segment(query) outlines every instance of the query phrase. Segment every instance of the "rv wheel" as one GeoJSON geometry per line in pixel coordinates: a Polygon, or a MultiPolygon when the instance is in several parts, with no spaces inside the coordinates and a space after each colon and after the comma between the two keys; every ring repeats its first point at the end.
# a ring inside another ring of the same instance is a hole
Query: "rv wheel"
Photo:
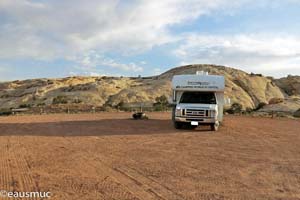
{"type": "Polygon", "coordinates": [[[219,123],[213,123],[215,124],[211,124],[211,130],[214,131],[218,131],[219,127],[219,123]]]}
{"type": "Polygon", "coordinates": [[[174,128],[177,129],[181,129],[183,124],[180,122],[174,122],[174,128]]]}

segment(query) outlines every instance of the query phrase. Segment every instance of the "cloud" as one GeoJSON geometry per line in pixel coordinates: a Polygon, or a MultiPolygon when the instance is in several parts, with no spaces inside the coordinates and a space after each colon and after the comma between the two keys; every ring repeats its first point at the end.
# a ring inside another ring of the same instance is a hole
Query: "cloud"
{"type": "Polygon", "coordinates": [[[230,36],[190,34],[183,37],[183,41],[173,53],[181,60],[181,64],[196,63],[221,64],[229,66],[239,66],[245,70],[249,71],[264,72],[269,73],[286,70],[288,74],[288,70],[295,71],[296,68],[300,69],[300,37],[287,35],[251,34],[241,34],[230,36]]]}
{"type": "Polygon", "coordinates": [[[193,20],[202,15],[206,15],[215,10],[219,9],[224,10],[229,7],[236,7],[242,3],[232,3],[228,0],[192,0],[188,1],[176,0],[154,0],[150,1],[146,0],[137,1],[133,0],[126,1],[110,0],[90,1],[70,0],[62,1],[58,0],[44,1],[22,0],[1,0],[0,5],[1,20],[0,33],[0,41],[1,45],[0,58],[5,58],[28,57],[35,59],[49,59],[62,58],[85,52],[91,50],[95,50],[101,53],[114,52],[120,53],[125,55],[138,54],[154,47],[176,41],[178,40],[177,36],[169,32],[170,26],[193,20]]]}
{"type": "Polygon", "coordinates": [[[108,68],[115,69],[128,72],[142,72],[143,70],[144,69],[140,66],[132,62],[127,64],[121,63],[111,58],[105,56],[96,52],[96,51],[91,50],[81,55],[76,56],[70,59],[74,62],[81,67],[76,67],[88,73],[95,73],[99,74],[103,73],[99,68],[103,69],[104,68],[108,68]]]}
{"type": "MultiPolygon", "coordinates": [[[[8,59],[13,60],[23,58],[35,60],[52,61],[58,59],[72,61],[88,70],[95,70],[98,66],[116,69],[123,71],[140,72],[144,69],[135,63],[123,63],[116,58],[113,59],[104,55],[131,56],[141,54],[155,47],[159,47],[167,44],[180,45],[174,54],[181,59],[183,63],[195,62],[200,63],[214,63],[243,66],[252,68],[256,65],[262,70],[261,66],[265,66],[269,69],[276,67],[280,71],[284,65],[296,67],[298,61],[299,43],[299,38],[290,36],[286,37],[268,35],[258,35],[212,36],[185,33],[180,35],[171,29],[175,26],[182,26],[193,22],[203,16],[211,16],[221,13],[232,15],[243,7],[268,6],[280,6],[281,0],[265,0],[259,1],[241,0],[237,1],[225,0],[128,0],[124,1],[116,0],[91,0],[87,1],[79,0],[45,0],[41,1],[35,0],[0,0],[0,59],[8,59]],[[90,54],[90,52],[96,52],[95,56],[90,54]]],[[[289,0],[288,2],[298,4],[300,0],[289,0]]],[[[180,32],[186,32],[183,28],[180,32]]]]}

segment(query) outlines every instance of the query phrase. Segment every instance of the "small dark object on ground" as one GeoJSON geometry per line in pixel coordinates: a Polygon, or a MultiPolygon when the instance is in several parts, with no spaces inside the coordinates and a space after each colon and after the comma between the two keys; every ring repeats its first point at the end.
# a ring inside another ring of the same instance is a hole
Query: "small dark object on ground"
{"type": "Polygon", "coordinates": [[[139,112],[135,113],[132,115],[133,119],[137,119],[135,120],[142,119],[148,119],[148,116],[143,112],[139,112]]]}
{"type": "Polygon", "coordinates": [[[12,111],[9,109],[0,109],[0,116],[8,116],[12,114],[12,111]]]}

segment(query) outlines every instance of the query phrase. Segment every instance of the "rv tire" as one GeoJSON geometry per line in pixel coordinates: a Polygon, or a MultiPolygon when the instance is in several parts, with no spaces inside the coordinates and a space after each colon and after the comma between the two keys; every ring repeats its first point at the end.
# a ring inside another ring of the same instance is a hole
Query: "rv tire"
{"type": "Polygon", "coordinates": [[[180,122],[176,122],[175,120],[174,124],[174,128],[177,129],[181,129],[183,126],[184,125],[180,122]]]}
{"type": "Polygon", "coordinates": [[[218,131],[219,127],[219,123],[213,123],[215,124],[211,124],[211,130],[214,131],[218,131]]]}

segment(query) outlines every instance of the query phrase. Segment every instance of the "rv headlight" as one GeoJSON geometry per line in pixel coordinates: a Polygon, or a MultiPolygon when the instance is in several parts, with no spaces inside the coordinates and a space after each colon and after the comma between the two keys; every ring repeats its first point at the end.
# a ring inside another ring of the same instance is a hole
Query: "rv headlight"
{"type": "Polygon", "coordinates": [[[210,111],[211,115],[209,116],[213,117],[216,117],[217,113],[215,110],[212,110],[210,111]]]}
{"type": "Polygon", "coordinates": [[[182,112],[181,108],[179,107],[177,107],[176,110],[175,115],[177,116],[181,116],[182,112]]]}

